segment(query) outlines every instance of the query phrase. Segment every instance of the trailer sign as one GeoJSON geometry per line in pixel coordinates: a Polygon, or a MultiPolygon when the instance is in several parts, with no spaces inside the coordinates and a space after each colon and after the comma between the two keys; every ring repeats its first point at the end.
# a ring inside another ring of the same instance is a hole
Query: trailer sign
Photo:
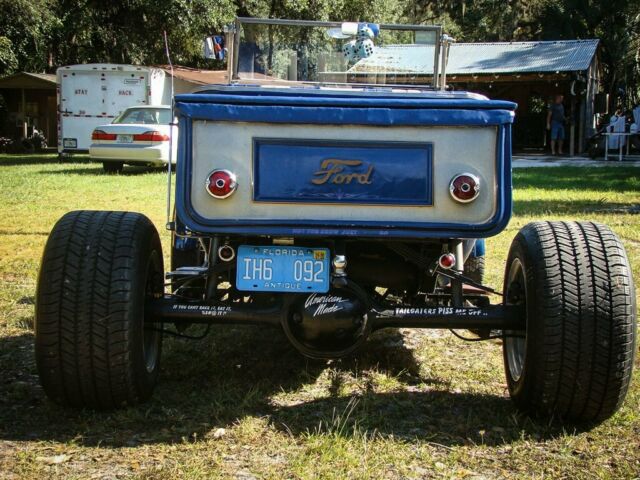
{"type": "Polygon", "coordinates": [[[62,113],[59,120],[59,138],[75,139],[73,143],[61,141],[59,145],[59,153],[75,151],[86,151],[90,147],[92,130],[105,122],[105,118],[115,118],[126,108],[138,105],[165,105],[171,103],[171,90],[167,86],[165,72],[156,68],[106,64],[82,64],[62,67],[58,69],[58,80],[60,87],[58,99],[58,111],[62,113]]]}

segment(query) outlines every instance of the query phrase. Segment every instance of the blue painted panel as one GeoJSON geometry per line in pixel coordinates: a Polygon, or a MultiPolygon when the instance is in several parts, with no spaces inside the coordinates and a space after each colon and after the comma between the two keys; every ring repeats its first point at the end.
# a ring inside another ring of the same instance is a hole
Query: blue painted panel
{"type": "Polygon", "coordinates": [[[375,142],[269,139],[254,139],[254,201],[261,202],[329,203],[343,203],[381,205],[432,205],[432,145],[428,143],[402,142],[375,142]]]}
{"type": "Polygon", "coordinates": [[[201,120],[270,123],[355,125],[398,126],[402,125],[413,126],[482,126],[499,125],[513,122],[514,114],[512,110],[493,109],[483,110],[478,109],[428,108],[380,108],[371,106],[355,107],[329,106],[243,105],[220,103],[188,103],[178,102],[175,107],[179,114],[201,120]]]}
{"type": "MultiPolygon", "coordinates": [[[[249,91],[245,88],[238,91],[232,87],[193,94],[182,94],[176,96],[176,102],[183,103],[210,103],[225,104],[310,106],[353,107],[414,108],[473,109],[488,110],[492,109],[515,110],[516,104],[508,101],[465,98],[452,98],[446,95],[439,96],[432,93],[422,95],[395,93],[381,94],[385,89],[374,89],[370,92],[364,91],[357,94],[347,91],[299,89],[275,90],[258,87],[249,91]]],[[[390,93],[390,88],[385,90],[390,93]]]]}

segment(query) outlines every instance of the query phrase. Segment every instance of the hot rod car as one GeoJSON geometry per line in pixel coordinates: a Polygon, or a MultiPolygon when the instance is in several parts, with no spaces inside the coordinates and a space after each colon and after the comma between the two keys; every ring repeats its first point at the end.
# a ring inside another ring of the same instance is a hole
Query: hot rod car
{"type": "Polygon", "coordinates": [[[541,221],[525,225],[514,238],[507,260],[502,291],[487,286],[483,280],[484,240],[506,228],[512,211],[511,130],[517,105],[471,93],[447,90],[445,73],[450,39],[436,26],[386,25],[239,18],[227,31],[229,84],[208,86],[196,93],[176,96],[174,104],[180,130],[174,204],[170,169],[167,228],[171,231],[171,267],[165,272],[159,235],[152,222],[138,212],[74,211],[61,218],[52,230],[44,251],[37,290],[36,315],[36,360],[43,389],[57,403],[79,407],[112,408],[144,401],[150,396],[158,378],[163,326],[172,324],[181,331],[193,324],[263,325],[281,328],[292,345],[307,357],[340,358],[358,351],[373,331],[388,327],[467,329],[481,339],[501,337],[508,389],[519,410],[575,422],[605,420],[620,407],[630,382],[636,342],[635,294],[629,263],[620,240],[607,226],[590,222],[541,221]]]}

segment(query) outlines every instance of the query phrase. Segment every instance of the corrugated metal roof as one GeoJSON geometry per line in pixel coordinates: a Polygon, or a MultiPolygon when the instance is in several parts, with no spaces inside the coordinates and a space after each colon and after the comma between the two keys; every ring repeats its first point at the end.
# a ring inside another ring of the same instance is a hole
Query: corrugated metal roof
{"type": "Polygon", "coordinates": [[[29,75],[54,84],[57,82],[56,76],[57,75],[53,74],[35,73],[23,72],[27,75],[29,75]]]}
{"type": "Polygon", "coordinates": [[[47,74],[24,72],[20,72],[0,78],[0,88],[35,89],[55,89],[56,85],[56,75],[51,74],[47,74]]]}
{"type": "MultiPolygon", "coordinates": [[[[596,52],[599,40],[587,40],[474,43],[453,43],[450,50],[447,73],[453,75],[460,75],[510,73],[534,73],[584,71],[588,68],[596,52]]],[[[349,70],[354,73],[417,74],[430,75],[433,71],[434,47],[427,45],[391,45],[377,48],[372,56],[361,60],[349,70]]]]}
{"type": "Polygon", "coordinates": [[[587,70],[596,52],[599,39],[586,40],[509,42],[483,43],[465,43],[453,44],[450,51],[449,61],[447,71],[452,74],[513,73],[566,72],[587,70]]]}

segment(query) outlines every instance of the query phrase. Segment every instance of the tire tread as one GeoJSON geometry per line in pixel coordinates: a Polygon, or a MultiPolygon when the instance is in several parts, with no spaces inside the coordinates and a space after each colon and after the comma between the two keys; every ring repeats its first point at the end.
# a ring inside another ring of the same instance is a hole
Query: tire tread
{"type": "Polygon", "coordinates": [[[56,402],[64,405],[107,409],[144,400],[149,394],[134,378],[135,365],[131,353],[134,349],[133,332],[142,320],[139,300],[135,290],[139,288],[140,269],[149,249],[148,243],[159,248],[159,239],[156,229],[144,215],[129,212],[77,211],[64,215],[54,227],[45,247],[38,282],[36,297],[36,361],[44,391],[56,402]]]}
{"type": "Polygon", "coordinates": [[[520,389],[507,374],[510,390],[517,404],[523,409],[575,421],[602,421],[615,413],[624,399],[631,379],[635,346],[636,313],[634,287],[628,260],[620,240],[607,226],[591,222],[533,222],[523,228],[515,239],[510,252],[507,269],[516,254],[525,258],[527,282],[535,291],[527,295],[529,301],[534,301],[535,305],[529,307],[528,343],[525,364],[526,378],[521,379],[526,385],[520,389]]]}

